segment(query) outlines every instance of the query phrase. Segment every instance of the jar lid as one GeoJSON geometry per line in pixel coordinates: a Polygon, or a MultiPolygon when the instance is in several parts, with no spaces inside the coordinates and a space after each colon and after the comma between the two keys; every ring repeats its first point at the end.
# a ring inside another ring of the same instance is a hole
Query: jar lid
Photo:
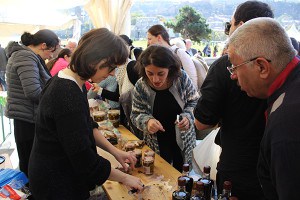
{"type": "Polygon", "coordinates": [[[155,159],[151,156],[147,156],[145,157],[144,158],[144,162],[153,162],[154,160],[155,159]]]}
{"type": "Polygon", "coordinates": [[[145,150],[144,154],[147,156],[154,156],[155,154],[155,152],[151,150],[145,150]]]}
{"type": "Polygon", "coordinates": [[[93,116],[104,116],[107,114],[103,111],[95,111],[94,113],[93,111],[93,116]]]}
{"type": "Polygon", "coordinates": [[[120,110],[108,110],[108,114],[120,114],[120,110]]]}
{"type": "Polygon", "coordinates": [[[142,153],[143,152],[139,149],[135,149],[134,152],[136,155],[141,155],[142,153]]]}

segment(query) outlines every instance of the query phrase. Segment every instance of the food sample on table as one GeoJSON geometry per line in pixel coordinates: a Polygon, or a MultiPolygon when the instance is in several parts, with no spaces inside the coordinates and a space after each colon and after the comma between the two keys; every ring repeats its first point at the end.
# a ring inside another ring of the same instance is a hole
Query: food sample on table
{"type": "Polygon", "coordinates": [[[98,122],[99,127],[97,128],[100,130],[107,130],[112,131],[114,128],[113,124],[109,121],[107,120],[103,120],[105,121],[98,122]]]}
{"type": "Polygon", "coordinates": [[[106,130],[100,130],[100,131],[103,135],[110,143],[114,145],[118,144],[118,138],[116,134],[112,131],[106,130]]]}
{"type": "MultiPolygon", "coordinates": [[[[139,149],[143,148],[143,147],[145,144],[144,140],[127,140],[125,144],[123,145],[126,145],[128,143],[132,143],[134,146],[134,148],[138,148],[139,149]]],[[[124,150],[124,147],[123,148],[124,150]]]]}
{"type": "Polygon", "coordinates": [[[127,168],[128,166],[127,171],[126,171],[121,165],[115,168],[127,174],[131,174],[130,175],[132,174],[132,169],[126,162],[127,168]]]}

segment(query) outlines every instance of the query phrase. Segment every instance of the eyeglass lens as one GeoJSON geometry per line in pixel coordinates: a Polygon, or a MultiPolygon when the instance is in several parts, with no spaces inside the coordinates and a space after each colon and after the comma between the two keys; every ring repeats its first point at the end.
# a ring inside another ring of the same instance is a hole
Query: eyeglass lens
{"type": "Polygon", "coordinates": [[[226,22],[225,25],[225,31],[224,31],[226,35],[229,35],[229,33],[231,26],[230,22],[226,22]]]}

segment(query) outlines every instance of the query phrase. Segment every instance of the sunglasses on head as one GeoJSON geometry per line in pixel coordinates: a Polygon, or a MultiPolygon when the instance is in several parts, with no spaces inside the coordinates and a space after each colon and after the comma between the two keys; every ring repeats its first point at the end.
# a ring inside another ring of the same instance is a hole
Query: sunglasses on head
{"type": "Polygon", "coordinates": [[[229,33],[231,26],[230,22],[226,22],[225,25],[225,31],[224,31],[226,35],[229,35],[229,33]]]}

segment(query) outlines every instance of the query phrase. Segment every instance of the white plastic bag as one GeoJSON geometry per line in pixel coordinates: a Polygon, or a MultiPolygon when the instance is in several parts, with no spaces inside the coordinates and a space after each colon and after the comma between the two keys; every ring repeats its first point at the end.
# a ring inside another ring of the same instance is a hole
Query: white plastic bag
{"type": "Polygon", "coordinates": [[[219,160],[219,156],[221,152],[221,148],[219,146],[214,143],[215,137],[216,136],[218,131],[219,131],[219,128],[210,132],[193,150],[192,163],[194,171],[198,174],[202,174],[203,172],[203,167],[208,164],[211,168],[210,178],[213,180],[216,180],[216,171],[217,173],[216,167],[219,160]]]}

